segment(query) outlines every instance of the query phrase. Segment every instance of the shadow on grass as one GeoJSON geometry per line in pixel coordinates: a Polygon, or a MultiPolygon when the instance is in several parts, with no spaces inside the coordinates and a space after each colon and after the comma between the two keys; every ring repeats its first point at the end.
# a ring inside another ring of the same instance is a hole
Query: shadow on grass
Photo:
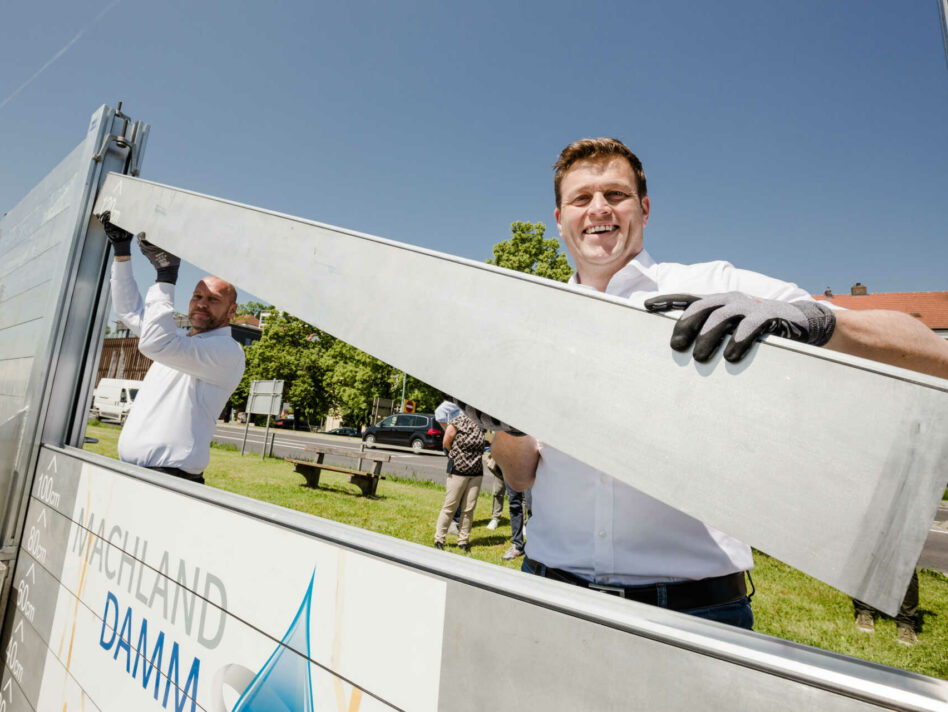
{"type": "Polygon", "coordinates": [[[919,608],[917,612],[916,625],[916,629],[918,633],[922,633],[929,618],[932,618],[931,623],[935,625],[935,621],[939,616],[938,612],[927,609],[919,608]]]}
{"type": "MultiPolygon", "coordinates": [[[[355,492],[347,488],[331,485],[325,485],[321,482],[319,486],[315,488],[309,486],[305,483],[301,483],[297,486],[303,490],[311,492],[315,491],[339,494],[357,498],[382,501],[389,499],[385,496],[376,494],[365,495],[360,491],[355,492]]],[[[351,486],[358,488],[357,484],[351,486]]]]}
{"type": "Polygon", "coordinates": [[[469,539],[471,546],[482,546],[489,547],[500,545],[506,543],[508,539],[507,535],[499,534],[494,534],[478,536],[475,537],[472,529],[472,534],[469,539]]]}

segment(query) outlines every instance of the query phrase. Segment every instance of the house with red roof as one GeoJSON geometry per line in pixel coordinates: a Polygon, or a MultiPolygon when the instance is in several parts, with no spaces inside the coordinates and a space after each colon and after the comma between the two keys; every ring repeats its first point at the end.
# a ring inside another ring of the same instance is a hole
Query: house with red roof
{"type": "Polygon", "coordinates": [[[923,323],[944,338],[948,340],[948,291],[876,293],[869,293],[866,286],[858,282],[850,288],[850,294],[834,294],[829,288],[821,295],[813,295],[816,300],[827,300],[846,309],[885,309],[905,312],[923,323]]]}

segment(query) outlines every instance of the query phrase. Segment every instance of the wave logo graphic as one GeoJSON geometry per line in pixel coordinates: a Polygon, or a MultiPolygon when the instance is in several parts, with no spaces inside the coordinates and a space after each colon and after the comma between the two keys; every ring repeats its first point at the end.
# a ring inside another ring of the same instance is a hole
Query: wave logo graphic
{"type": "Polygon", "coordinates": [[[244,691],[231,712],[313,712],[313,704],[310,659],[310,638],[309,634],[311,603],[315,572],[314,572],[301,605],[280,644],[244,691]]]}

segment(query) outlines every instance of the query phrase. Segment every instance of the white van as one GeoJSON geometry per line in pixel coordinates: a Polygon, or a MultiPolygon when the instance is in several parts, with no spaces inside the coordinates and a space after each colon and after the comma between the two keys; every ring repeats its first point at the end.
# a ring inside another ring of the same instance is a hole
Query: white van
{"type": "Polygon", "coordinates": [[[123,424],[141,385],[142,381],[138,380],[102,378],[94,391],[91,413],[93,418],[114,421],[123,424]]]}

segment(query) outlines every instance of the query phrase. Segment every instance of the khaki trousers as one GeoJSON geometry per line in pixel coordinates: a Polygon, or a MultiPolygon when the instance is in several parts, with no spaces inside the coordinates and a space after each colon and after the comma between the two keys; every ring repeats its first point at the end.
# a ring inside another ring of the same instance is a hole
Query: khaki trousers
{"type": "Polygon", "coordinates": [[[460,520],[457,544],[462,545],[467,544],[472,526],[473,520],[473,515],[483,476],[468,476],[451,474],[447,476],[445,501],[437,521],[435,536],[435,543],[444,544],[449,524],[460,502],[464,502],[460,520]]]}
{"type": "Polygon", "coordinates": [[[500,519],[503,512],[503,506],[506,493],[506,485],[503,479],[495,476],[492,491],[492,519],[500,519]]]}

